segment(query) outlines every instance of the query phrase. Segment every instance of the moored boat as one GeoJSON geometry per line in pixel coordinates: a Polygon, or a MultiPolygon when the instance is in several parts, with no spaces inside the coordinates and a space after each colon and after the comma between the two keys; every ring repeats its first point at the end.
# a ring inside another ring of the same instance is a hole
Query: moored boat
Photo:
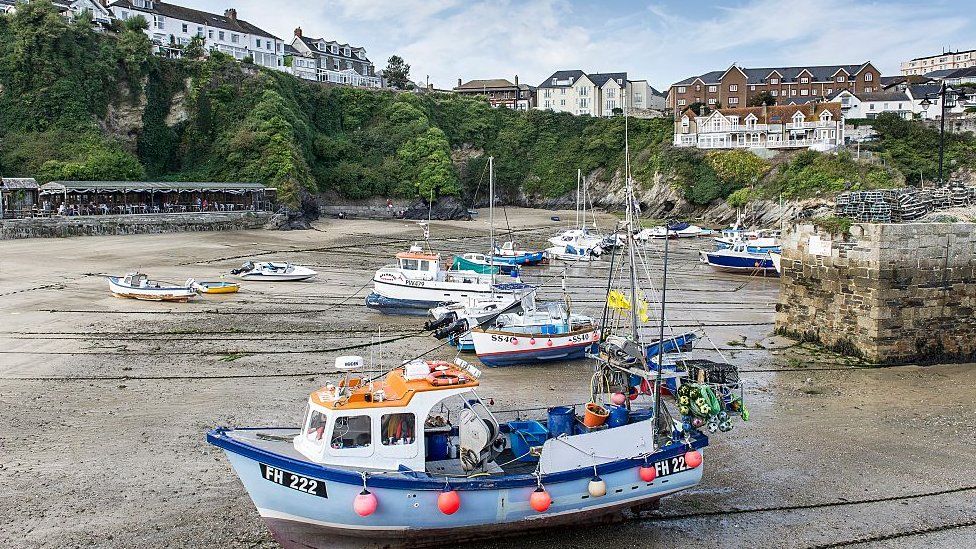
{"type": "Polygon", "coordinates": [[[769,253],[755,253],[748,251],[744,243],[739,243],[730,248],[717,250],[710,252],[700,252],[700,261],[707,264],[715,270],[724,272],[771,275],[776,276],[778,272],[769,253]]]}
{"type": "Polygon", "coordinates": [[[243,280],[256,281],[300,281],[309,279],[317,275],[317,272],[307,267],[294,265],[290,263],[276,262],[255,262],[249,261],[244,263],[241,267],[230,271],[234,275],[243,280]]]}
{"type": "Polygon", "coordinates": [[[188,280],[184,285],[150,280],[146,274],[137,272],[133,272],[120,276],[107,276],[110,290],[115,296],[140,300],[175,302],[185,302],[197,296],[197,292],[193,287],[193,279],[188,280]]]}
{"type": "Polygon", "coordinates": [[[495,246],[493,257],[494,263],[497,265],[501,264],[516,265],[535,265],[542,263],[547,259],[544,251],[535,251],[521,250],[517,242],[510,240],[505,242],[499,247],[495,246]]]}
{"type": "Polygon", "coordinates": [[[194,281],[193,287],[198,293],[205,294],[224,294],[235,293],[239,291],[240,287],[238,283],[226,281],[194,281]]]}
{"type": "Polygon", "coordinates": [[[466,253],[460,256],[455,256],[452,266],[454,270],[463,270],[474,271],[483,274],[496,274],[501,273],[510,274],[519,272],[516,264],[510,264],[501,262],[497,262],[491,257],[484,254],[476,253],[466,253]]]}
{"type": "Polygon", "coordinates": [[[580,359],[595,348],[595,344],[599,339],[600,329],[592,317],[571,313],[561,302],[551,302],[539,305],[536,309],[522,312],[501,314],[488,327],[474,327],[470,333],[475,352],[482,363],[489,366],[500,366],[580,359]]]}

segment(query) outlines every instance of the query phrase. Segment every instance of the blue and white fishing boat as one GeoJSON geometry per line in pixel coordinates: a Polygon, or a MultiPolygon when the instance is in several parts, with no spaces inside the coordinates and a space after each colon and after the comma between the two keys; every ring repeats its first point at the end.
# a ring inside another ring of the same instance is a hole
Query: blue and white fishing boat
{"type": "Polygon", "coordinates": [[[470,332],[475,352],[482,363],[489,366],[525,365],[541,362],[581,359],[594,349],[600,332],[597,322],[592,317],[572,313],[562,302],[550,302],[541,305],[535,309],[522,312],[501,314],[487,327],[475,327],[470,332]]]}
{"type": "Polygon", "coordinates": [[[543,263],[546,259],[545,251],[530,251],[520,249],[518,243],[512,240],[503,243],[500,247],[496,246],[494,250],[493,260],[496,265],[504,264],[509,265],[525,265],[529,266],[543,263]]]}
{"type": "Polygon", "coordinates": [[[731,248],[718,250],[710,252],[700,252],[700,261],[707,264],[715,270],[725,272],[770,275],[774,276],[778,275],[774,262],[768,253],[755,253],[748,251],[746,244],[741,242],[736,244],[731,248]]]}

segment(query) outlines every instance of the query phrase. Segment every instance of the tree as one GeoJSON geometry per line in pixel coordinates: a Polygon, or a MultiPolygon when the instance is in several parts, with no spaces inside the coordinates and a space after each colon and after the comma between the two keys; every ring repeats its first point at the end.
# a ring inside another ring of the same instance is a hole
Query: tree
{"type": "Polygon", "coordinates": [[[389,86],[393,88],[403,90],[408,89],[410,83],[409,79],[410,65],[405,63],[404,59],[397,55],[393,55],[388,59],[388,63],[384,73],[389,86]]]}
{"type": "Polygon", "coordinates": [[[147,19],[141,15],[136,15],[138,16],[131,17],[124,22],[124,26],[126,30],[138,32],[142,32],[148,30],[149,26],[147,19]]]}
{"type": "Polygon", "coordinates": [[[182,57],[189,59],[198,59],[204,57],[205,53],[204,44],[204,39],[200,36],[193,36],[190,40],[183,48],[182,57]]]}
{"type": "Polygon", "coordinates": [[[772,106],[776,104],[776,98],[773,97],[769,91],[762,91],[750,97],[747,105],[750,107],[759,107],[764,105],[768,106],[772,106]]]}
{"type": "Polygon", "coordinates": [[[702,102],[698,101],[700,102],[695,102],[689,105],[688,109],[694,112],[696,116],[701,116],[709,113],[710,109],[702,102]]]}

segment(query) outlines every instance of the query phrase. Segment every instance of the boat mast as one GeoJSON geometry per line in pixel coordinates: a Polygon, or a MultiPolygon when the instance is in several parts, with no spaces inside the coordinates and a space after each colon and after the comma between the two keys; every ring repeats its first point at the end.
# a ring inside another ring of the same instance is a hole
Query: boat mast
{"type": "Polygon", "coordinates": [[[639,304],[637,294],[637,281],[634,233],[635,214],[634,209],[634,192],[630,169],[629,136],[629,119],[625,109],[625,172],[627,205],[626,209],[627,241],[629,261],[629,268],[631,291],[631,328],[634,341],[640,344],[640,338],[638,328],[638,316],[639,304]]]}
{"type": "Polygon", "coordinates": [[[581,193],[581,181],[582,177],[581,173],[581,169],[578,169],[577,179],[576,202],[576,228],[582,228],[580,221],[580,215],[581,193]]]}
{"type": "Polygon", "coordinates": [[[493,212],[494,210],[494,183],[493,160],[493,156],[489,156],[489,214],[490,228],[489,233],[490,237],[489,248],[489,266],[493,268],[494,249],[495,249],[493,212]]]}

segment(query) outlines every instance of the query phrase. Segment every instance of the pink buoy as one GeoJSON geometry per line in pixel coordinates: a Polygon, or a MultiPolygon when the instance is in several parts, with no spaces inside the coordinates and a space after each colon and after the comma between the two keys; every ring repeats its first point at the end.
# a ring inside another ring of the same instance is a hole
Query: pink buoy
{"type": "Polygon", "coordinates": [[[439,494],[437,502],[439,510],[446,515],[451,515],[458,511],[461,505],[459,494],[454,490],[446,490],[439,494]]]}
{"type": "Polygon", "coordinates": [[[688,466],[692,468],[696,468],[702,463],[703,459],[702,455],[699,451],[695,450],[690,450],[684,454],[685,462],[688,466]]]}
{"type": "Polygon", "coordinates": [[[535,338],[531,338],[529,342],[531,346],[536,344],[536,342],[535,338]]]}
{"type": "Polygon", "coordinates": [[[611,395],[611,401],[613,405],[620,406],[626,402],[627,398],[623,393],[618,392],[611,395]]]}
{"type": "Polygon", "coordinates": [[[540,486],[530,495],[530,504],[533,509],[538,512],[545,512],[550,506],[552,501],[550,495],[540,486]]]}
{"type": "Polygon", "coordinates": [[[518,343],[518,339],[516,338],[512,338],[512,340],[511,340],[513,345],[517,345],[518,343]]]}
{"type": "Polygon", "coordinates": [[[552,340],[551,339],[547,341],[547,346],[552,347],[554,344],[552,340]]]}
{"type": "Polygon", "coordinates": [[[378,506],[378,501],[375,495],[365,489],[355,497],[353,505],[354,511],[359,515],[363,517],[369,516],[375,512],[378,506]]]}
{"type": "Polygon", "coordinates": [[[657,477],[656,470],[653,466],[648,466],[646,465],[639,467],[639,475],[642,481],[647,482],[652,482],[657,477]]]}

